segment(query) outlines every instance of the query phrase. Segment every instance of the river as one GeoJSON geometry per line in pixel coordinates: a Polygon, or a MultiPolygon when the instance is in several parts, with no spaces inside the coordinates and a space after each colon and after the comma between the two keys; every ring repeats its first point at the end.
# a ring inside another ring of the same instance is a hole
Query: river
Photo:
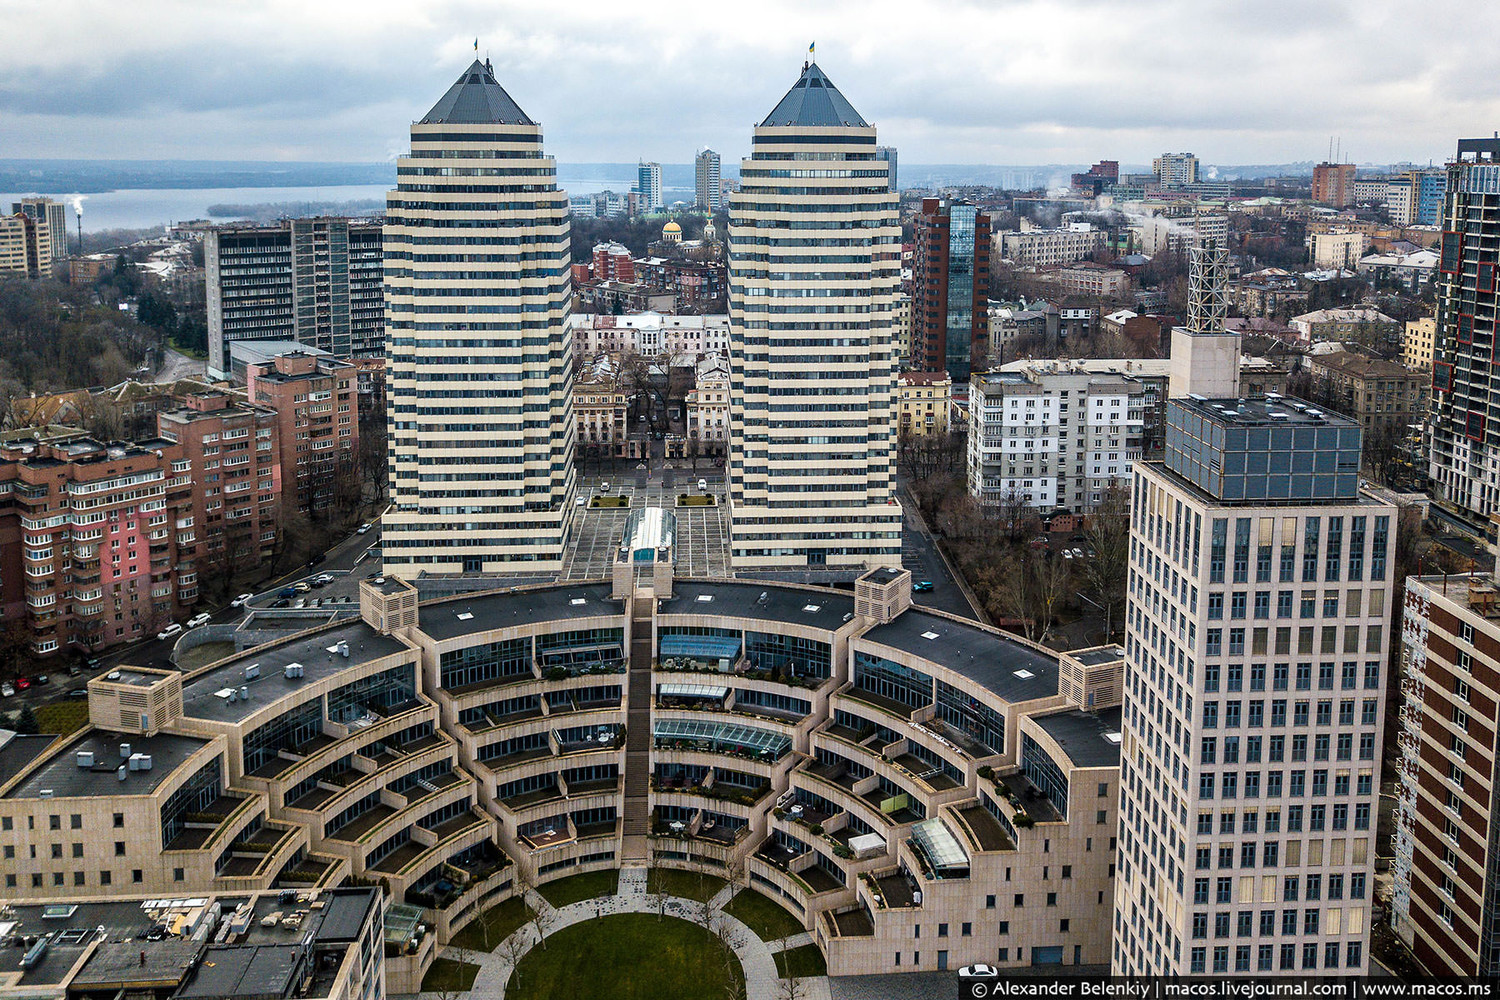
{"type": "MultiPolygon", "coordinates": [[[[345,185],[341,186],[208,188],[190,189],[122,189],[83,195],[83,229],[87,232],[115,229],[144,229],[169,223],[208,218],[218,222],[231,221],[239,216],[215,217],[208,213],[209,205],[248,205],[270,203],[335,203],[370,200],[383,203],[388,190],[387,185],[345,185]]],[[[571,195],[589,194],[608,189],[622,192],[630,190],[634,176],[587,177],[563,175],[559,185],[571,195]]],[[[0,193],[0,211],[6,211],[24,194],[0,193]]],[[[60,202],[71,203],[75,195],[64,192],[44,192],[60,202]]],[[[70,206],[68,214],[69,231],[76,234],[78,221],[70,206]]],[[[683,192],[667,189],[671,193],[682,198],[683,192]]]]}

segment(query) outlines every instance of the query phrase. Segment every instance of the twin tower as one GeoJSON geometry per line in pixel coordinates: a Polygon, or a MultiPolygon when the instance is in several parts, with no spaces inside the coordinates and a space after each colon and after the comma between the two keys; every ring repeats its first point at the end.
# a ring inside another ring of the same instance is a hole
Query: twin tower
{"type": "MultiPolygon", "coordinates": [[[[411,130],[411,153],[398,159],[398,184],[388,196],[384,238],[391,508],[384,520],[384,565],[391,575],[522,574],[545,578],[558,574],[574,527],[576,483],[568,196],[556,186],[556,162],[543,153],[541,130],[496,80],[489,62],[475,61],[411,130]]],[[[901,517],[895,482],[893,319],[901,268],[899,205],[876,145],[876,133],[816,64],[812,63],[752,133],[752,155],[741,162],[740,188],[729,200],[731,440],[728,474],[732,569],[795,579],[851,579],[868,567],[900,565],[901,517]]]]}

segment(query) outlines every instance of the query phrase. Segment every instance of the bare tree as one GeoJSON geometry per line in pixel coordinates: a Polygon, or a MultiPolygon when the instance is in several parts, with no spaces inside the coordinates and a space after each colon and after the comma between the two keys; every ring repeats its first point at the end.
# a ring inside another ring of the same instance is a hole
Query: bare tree
{"type": "Polygon", "coordinates": [[[1035,512],[1028,494],[1014,487],[1001,494],[996,510],[1001,523],[1006,529],[1007,537],[1013,542],[1019,539],[1023,526],[1035,512]]]}
{"type": "Polygon", "coordinates": [[[1122,621],[1129,567],[1130,504],[1128,488],[1119,480],[1112,480],[1101,493],[1101,499],[1089,516],[1089,524],[1086,534],[1092,552],[1082,566],[1087,595],[1105,612],[1107,633],[1112,633],[1114,623],[1122,621]]]}
{"type": "Polygon", "coordinates": [[[747,1000],[747,990],[743,973],[743,968],[736,951],[739,935],[730,925],[727,920],[721,920],[713,930],[719,945],[719,953],[723,971],[723,980],[725,984],[725,1000],[747,1000]]]}
{"type": "Polygon", "coordinates": [[[500,946],[501,953],[511,970],[510,976],[506,984],[506,991],[512,995],[518,995],[521,988],[521,977],[520,964],[528,949],[527,943],[521,935],[513,934],[500,946]]]}
{"type": "Polygon", "coordinates": [[[807,995],[807,986],[801,977],[792,976],[779,980],[778,993],[779,1000],[803,1000],[807,995]]]}
{"type": "Polygon", "coordinates": [[[1056,612],[1068,589],[1070,576],[1066,562],[1029,547],[1008,553],[996,564],[985,582],[991,614],[1016,619],[1026,637],[1039,642],[1046,636],[1055,620],[1056,612]]]}

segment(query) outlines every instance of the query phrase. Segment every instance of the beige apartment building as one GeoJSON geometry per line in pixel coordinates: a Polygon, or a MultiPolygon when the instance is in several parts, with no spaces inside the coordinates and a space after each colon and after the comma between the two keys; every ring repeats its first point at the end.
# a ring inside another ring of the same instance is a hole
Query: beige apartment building
{"type": "Polygon", "coordinates": [[[576,429],[572,413],[572,352],[568,322],[570,291],[568,198],[556,185],[556,162],[543,154],[541,127],[527,116],[497,82],[488,64],[476,60],[423,118],[411,126],[411,153],[398,159],[398,188],[389,194],[385,232],[391,509],[384,517],[383,561],[387,572],[400,575],[559,571],[571,527],[576,429]]]}
{"type": "Polygon", "coordinates": [[[573,384],[573,410],[577,423],[577,441],[580,448],[597,450],[601,455],[623,455],[629,431],[627,419],[628,396],[617,363],[608,355],[599,355],[582,364],[573,384]]]}
{"type": "Polygon", "coordinates": [[[1433,355],[1436,336],[1436,320],[1434,316],[1408,321],[1405,327],[1402,362],[1409,368],[1430,370],[1433,366],[1433,355]]]}
{"type": "Polygon", "coordinates": [[[947,433],[949,424],[948,414],[952,399],[952,379],[947,372],[924,372],[904,371],[897,376],[898,438],[933,435],[940,436],[947,433]]]}
{"type": "Polygon", "coordinates": [[[693,453],[701,455],[722,455],[725,451],[730,425],[730,395],[731,375],[727,359],[718,355],[713,355],[698,362],[694,387],[685,396],[686,435],[693,453]]]}
{"type": "Polygon", "coordinates": [[[1359,422],[1366,432],[1384,424],[1402,428],[1425,419],[1427,390],[1431,375],[1393,362],[1347,351],[1308,356],[1309,369],[1315,381],[1338,400],[1338,409],[1359,422]]]}
{"type": "Polygon", "coordinates": [[[50,236],[46,220],[18,212],[9,216],[0,216],[0,272],[35,279],[51,276],[52,261],[50,236]]]}
{"type": "Polygon", "coordinates": [[[850,576],[869,566],[899,565],[901,511],[896,499],[893,338],[901,265],[898,205],[880,161],[872,159],[876,133],[815,64],[806,65],[798,81],[753,133],[753,155],[742,162],[740,189],[729,198],[731,356],[736,382],[732,407],[729,479],[731,562],[734,568],[850,576]],[[816,170],[794,164],[817,162],[816,170]]]}

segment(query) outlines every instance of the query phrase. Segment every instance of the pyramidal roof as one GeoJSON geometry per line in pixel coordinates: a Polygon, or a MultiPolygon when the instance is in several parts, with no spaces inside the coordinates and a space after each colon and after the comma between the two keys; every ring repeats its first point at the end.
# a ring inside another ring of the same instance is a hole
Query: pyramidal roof
{"type": "Polygon", "coordinates": [[[807,63],[799,79],[760,125],[775,126],[869,127],[867,123],[815,63],[807,63]]]}
{"type": "Polygon", "coordinates": [[[487,60],[481,63],[477,58],[423,118],[421,124],[457,123],[462,124],[535,124],[498,83],[487,60]]]}

